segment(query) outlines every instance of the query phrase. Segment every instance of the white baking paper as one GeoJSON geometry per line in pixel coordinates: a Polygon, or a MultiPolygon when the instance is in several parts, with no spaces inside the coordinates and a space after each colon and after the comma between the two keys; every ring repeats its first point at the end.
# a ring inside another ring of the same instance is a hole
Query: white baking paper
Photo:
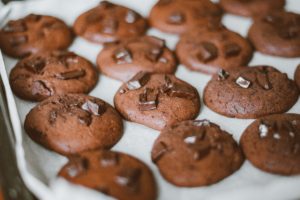
{"type": "MultiPolygon", "coordinates": [[[[190,188],[181,188],[174,186],[163,179],[155,165],[151,162],[150,153],[153,144],[160,132],[139,124],[124,121],[124,137],[111,149],[129,154],[145,162],[153,171],[159,190],[158,200],[238,200],[247,199],[251,200],[258,199],[269,200],[300,199],[300,176],[287,177],[266,173],[254,167],[247,160],[238,172],[211,186],[190,188]]],[[[0,60],[0,68],[7,94],[12,122],[16,136],[17,143],[16,147],[19,169],[28,188],[41,200],[99,200],[114,199],[98,192],[70,184],[62,179],[57,179],[56,175],[62,166],[67,162],[66,158],[43,148],[35,143],[25,134],[23,126],[26,115],[37,103],[30,102],[22,100],[12,95],[6,75],[8,75],[18,60],[4,55],[5,70],[0,60]]],[[[56,16],[71,26],[79,15],[97,5],[100,0],[47,0],[43,1],[14,2],[4,6],[13,8],[7,20],[13,20],[21,18],[31,13],[56,16]]],[[[231,119],[212,112],[202,102],[201,111],[197,119],[207,119],[221,126],[221,128],[232,134],[237,142],[245,129],[253,120],[231,119]]],[[[300,58],[287,59],[264,55],[256,52],[250,65],[271,65],[283,72],[288,74],[289,78],[293,79],[295,69],[300,62],[300,58]]],[[[98,84],[89,95],[98,97],[113,105],[113,97],[122,83],[100,74],[98,84]]],[[[176,73],[177,77],[196,87],[202,98],[204,89],[211,76],[201,73],[188,71],[184,66],[180,65],[176,73]]],[[[88,59],[95,64],[97,54],[101,51],[102,45],[90,43],[82,38],[77,37],[69,50],[88,59]]],[[[223,22],[228,28],[245,36],[252,22],[251,19],[229,15],[224,15],[223,22]]],[[[111,0],[111,2],[127,6],[146,17],[157,0],[111,0]]],[[[163,33],[154,29],[149,29],[148,34],[165,39],[168,47],[174,49],[179,37],[175,35],[163,33]]],[[[300,13],[300,0],[287,0],[286,10],[300,13]]],[[[300,113],[300,100],[288,113],[300,113]]]]}

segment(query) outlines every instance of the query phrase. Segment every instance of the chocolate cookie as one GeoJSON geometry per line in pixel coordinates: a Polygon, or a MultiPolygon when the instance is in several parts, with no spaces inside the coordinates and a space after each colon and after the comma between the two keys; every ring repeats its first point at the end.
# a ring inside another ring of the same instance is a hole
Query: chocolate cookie
{"type": "Polygon", "coordinates": [[[194,119],[198,116],[200,109],[200,98],[198,92],[194,87],[172,75],[158,74],[149,74],[144,72],[140,72],[126,83],[124,83],[114,97],[114,103],[116,108],[119,112],[126,120],[142,124],[157,130],[161,130],[165,127],[176,122],[185,120],[194,119]]]}
{"type": "Polygon", "coordinates": [[[240,139],[240,144],[247,159],[256,167],[264,171],[276,174],[285,175],[293,175],[300,174],[300,115],[296,114],[281,114],[277,115],[273,115],[261,118],[255,121],[247,127],[240,139]]]}
{"type": "Polygon", "coordinates": [[[169,126],[164,129],[163,130],[155,142],[151,154],[152,160],[157,166],[160,172],[165,179],[176,186],[185,187],[207,186],[216,183],[225,178],[240,168],[244,161],[244,157],[241,150],[230,134],[225,131],[221,130],[219,126],[206,120],[191,120],[189,121],[183,121],[169,126]]]}
{"type": "Polygon", "coordinates": [[[294,79],[299,89],[300,89],[300,66],[299,64],[296,70],[294,75],[294,79]]]}
{"type": "Polygon", "coordinates": [[[205,73],[212,74],[217,73],[221,68],[226,70],[243,66],[246,66],[251,60],[253,55],[253,51],[250,43],[244,38],[237,33],[231,31],[227,29],[221,24],[217,23],[217,24],[210,23],[207,27],[203,28],[199,28],[191,32],[182,35],[176,47],[176,54],[179,59],[180,63],[186,66],[189,70],[193,71],[197,71],[205,73]]]}
{"type": "Polygon", "coordinates": [[[74,184],[81,185],[88,188],[94,189],[100,192],[116,198],[120,200],[155,200],[157,195],[157,187],[152,173],[148,167],[141,161],[129,155],[117,152],[109,151],[93,151],[89,152],[85,152],[77,156],[71,157],[69,158],[69,162],[62,168],[58,175],[59,176],[64,178],[74,184]]]}
{"type": "Polygon", "coordinates": [[[190,30],[194,29],[195,25],[205,25],[209,22],[217,22],[221,21],[222,13],[221,9],[217,5],[213,3],[209,0],[202,0],[198,1],[192,0],[159,0],[157,4],[153,7],[150,13],[149,20],[151,26],[160,30],[164,32],[177,34],[181,34],[190,30]]]}
{"type": "Polygon", "coordinates": [[[294,81],[290,80],[287,75],[272,67],[266,66],[257,66],[253,67],[250,67],[238,69],[232,69],[227,71],[219,70],[218,74],[215,74],[207,85],[204,91],[204,102],[212,111],[228,117],[247,119],[253,119],[268,115],[283,113],[287,111],[297,102],[299,95],[298,89],[294,81]]]}
{"type": "Polygon", "coordinates": [[[12,70],[9,78],[11,87],[15,95],[23,99],[33,101],[41,101],[51,96],[66,93],[87,93],[93,89],[97,82],[98,78],[98,74],[92,63],[85,59],[71,52],[53,51],[55,52],[47,52],[34,54],[19,61],[12,70]]]}
{"type": "Polygon", "coordinates": [[[272,12],[272,13],[259,18],[255,20],[253,24],[250,28],[248,33],[248,37],[256,49],[258,51],[264,54],[283,57],[300,57],[300,15],[298,14],[287,12],[272,12]]]}
{"type": "Polygon", "coordinates": [[[283,10],[285,5],[285,0],[220,0],[219,2],[221,7],[222,7],[225,12],[236,15],[248,17],[254,17],[263,13],[276,11],[279,10],[283,10]]]}
{"type": "Polygon", "coordinates": [[[19,58],[23,57],[43,51],[64,50],[68,48],[71,44],[73,40],[73,35],[69,27],[61,20],[51,16],[39,15],[31,14],[23,18],[15,21],[11,20],[4,26],[0,32],[0,47],[3,52],[10,56],[19,58]]]}
{"type": "Polygon", "coordinates": [[[84,13],[77,18],[74,24],[74,30],[76,34],[92,42],[97,43],[101,43],[118,41],[126,39],[134,38],[138,36],[144,35],[148,27],[146,20],[139,15],[139,14],[132,10],[122,6],[116,5],[106,1],[102,1],[98,6],[84,13]]]}
{"type": "Polygon", "coordinates": [[[98,149],[109,149],[119,141],[123,133],[123,123],[121,117],[115,109],[107,103],[100,99],[82,94],[64,94],[62,95],[55,95],[45,100],[32,109],[26,117],[24,125],[25,130],[29,137],[36,142],[48,149],[63,155],[77,154],[84,151],[98,149]]]}
{"type": "Polygon", "coordinates": [[[151,36],[145,36],[138,38],[124,41],[119,44],[108,44],[104,45],[104,49],[100,52],[97,58],[97,64],[101,72],[106,75],[112,78],[125,82],[129,80],[136,74],[141,71],[145,71],[151,73],[157,73],[174,74],[177,68],[177,63],[175,57],[169,48],[165,47],[165,41],[161,39],[151,36]]]}

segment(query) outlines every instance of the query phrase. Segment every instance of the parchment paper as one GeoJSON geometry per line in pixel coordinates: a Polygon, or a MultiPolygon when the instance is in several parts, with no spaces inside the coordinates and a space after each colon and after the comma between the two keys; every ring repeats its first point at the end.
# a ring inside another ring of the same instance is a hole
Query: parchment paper
{"type": "MultiPolygon", "coordinates": [[[[156,179],[159,191],[158,200],[216,200],[220,199],[224,200],[259,199],[267,200],[300,199],[300,176],[286,177],[263,172],[251,165],[250,161],[245,161],[244,165],[232,175],[216,184],[207,187],[181,188],[174,186],[163,179],[155,165],[151,162],[150,153],[153,144],[160,132],[139,124],[124,121],[125,130],[123,138],[111,149],[129,154],[145,162],[152,170],[156,179]]],[[[22,100],[12,95],[6,75],[8,75],[18,60],[4,55],[5,70],[0,60],[1,75],[4,79],[11,116],[17,141],[16,148],[19,167],[24,180],[28,187],[39,199],[52,200],[104,200],[112,198],[80,186],[71,185],[64,180],[56,177],[58,171],[67,162],[66,158],[55,153],[47,150],[33,142],[25,133],[23,127],[25,116],[37,103],[30,102],[22,100]]],[[[76,18],[81,14],[97,5],[100,0],[47,0],[43,1],[15,2],[4,6],[13,8],[8,20],[22,18],[31,13],[55,16],[65,21],[71,27],[76,18]]],[[[237,142],[245,129],[253,120],[231,119],[210,111],[202,102],[201,111],[197,119],[207,119],[221,126],[221,128],[232,134],[237,142]]],[[[300,64],[300,58],[287,59],[263,55],[256,52],[249,66],[265,64],[273,66],[285,73],[292,79],[297,65],[300,64]]],[[[100,74],[98,85],[89,95],[98,97],[113,105],[113,97],[122,83],[100,74]]],[[[184,66],[180,65],[176,73],[177,77],[196,87],[202,99],[204,87],[212,76],[201,73],[188,71],[184,66]]],[[[77,36],[69,50],[88,59],[95,64],[97,54],[101,51],[102,45],[91,43],[77,36]]],[[[224,15],[223,22],[228,28],[245,36],[252,22],[251,19],[229,15],[224,15]]],[[[146,17],[157,0],[111,0],[111,2],[123,5],[135,10],[146,17]]],[[[149,29],[148,34],[165,39],[168,47],[174,49],[179,37],[175,35],[163,33],[154,29],[149,29]]],[[[300,0],[287,0],[287,11],[300,12],[300,0]]],[[[288,113],[300,113],[300,100],[288,113]]]]}

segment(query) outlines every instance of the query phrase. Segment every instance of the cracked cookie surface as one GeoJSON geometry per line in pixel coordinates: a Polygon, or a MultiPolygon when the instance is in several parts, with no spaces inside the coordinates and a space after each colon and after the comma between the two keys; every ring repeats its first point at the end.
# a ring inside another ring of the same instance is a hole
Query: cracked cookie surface
{"type": "Polygon", "coordinates": [[[123,84],[115,95],[114,100],[115,107],[126,120],[142,124],[147,126],[156,130],[161,130],[165,127],[176,122],[185,120],[194,119],[198,116],[200,109],[200,98],[198,92],[194,87],[172,75],[160,74],[149,74],[144,72],[140,72],[127,82],[123,84]]]}
{"type": "Polygon", "coordinates": [[[12,90],[16,96],[26,100],[35,101],[41,101],[54,95],[69,93],[89,93],[95,86],[98,80],[98,72],[91,62],[71,52],[53,51],[54,52],[41,53],[35,54],[20,60],[12,70],[9,79],[12,90]]]}
{"type": "Polygon", "coordinates": [[[288,111],[297,101],[299,97],[299,92],[295,82],[289,79],[287,75],[270,66],[256,66],[254,67],[248,67],[240,69],[232,69],[222,73],[219,70],[219,73],[213,76],[211,80],[207,85],[204,91],[204,101],[205,105],[215,112],[225,116],[233,118],[254,119],[267,115],[283,113],[288,111]]]}
{"type": "Polygon", "coordinates": [[[32,109],[27,115],[25,120],[24,127],[26,132],[31,139],[48,149],[63,155],[76,154],[87,150],[102,149],[109,149],[119,141],[123,133],[123,123],[121,117],[113,107],[101,99],[82,94],[65,94],[61,95],[55,95],[45,100],[32,109]]]}

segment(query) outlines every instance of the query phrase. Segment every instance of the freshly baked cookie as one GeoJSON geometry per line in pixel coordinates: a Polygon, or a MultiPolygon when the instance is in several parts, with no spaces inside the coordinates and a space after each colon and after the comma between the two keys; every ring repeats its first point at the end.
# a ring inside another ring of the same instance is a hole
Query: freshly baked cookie
{"type": "Polygon", "coordinates": [[[219,70],[218,74],[215,74],[207,85],[204,91],[204,102],[212,111],[231,118],[253,119],[268,115],[283,113],[289,110],[297,101],[299,96],[299,92],[295,82],[289,79],[285,73],[282,73],[273,67],[265,66],[257,66],[253,67],[249,67],[237,69],[232,69],[227,71],[219,70]]]}
{"type": "Polygon", "coordinates": [[[84,38],[89,41],[96,43],[102,43],[118,41],[126,39],[134,38],[138,36],[144,35],[148,27],[147,22],[143,17],[134,11],[128,8],[122,6],[116,5],[106,1],[101,1],[98,6],[84,13],[77,18],[74,24],[74,30],[76,34],[84,38]]]}
{"type": "Polygon", "coordinates": [[[123,133],[123,123],[121,118],[117,111],[112,106],[100,99],[82,94],[64,94],[62,95],[55,95],[45,100],[32,109],[27,115],[25,120],[24,127],[26,132],[31,139],[48,149],[63,155],[77,154],[84,151],[98,149],[109,149],[119,141],[123,133]]]}
{"type": "Polygon", "coordinates": [[[264,171],[276,174],[285,175],[291,175],[300,174],[300,115],[296,114],[281,114],[277,115],[273,115],[261,118],[255,121],[247,127],[240,139],[240,144],[247,159],[256,167],[264,171]]]}
{"type": "Polygon", "coordinates": [[[98,73],[92,63],[85,59],[71,52],[53,51],[55,52],[46,52],[34,54],[19,61],[15,67],[12,70],[9,78],[11,87],[15,95],[23,99],[33,101],[41,101],[51,96],[66,93],[87,93],[93,89],[97,82],[98,78],[98,73]]]}
{"type": "Polygon", "coordinates": [[[285,5],[285,0],[220,0],[219,3],[223,10],[228,13],[241,16],[248,17],[254,17],[263,13],[276,11],[279,10],[283,10],[285,5]]]}
{"type": "Polygon", "coordinates": [[[155,200],[157,196],[157,187],[152,173],[148,167],[141,161],[129,155],[122,153],[110,151],[97,151],[85,152],[73,157],[69,157],[69,161],[62,169],[57,176],[62,177],[72,183],[96,190],[100,192],[116,198],[120,200],[155,200]]]}
{"type": "Polygon", "coordinates": [[[69,27],[61,20],[51,16],[39,15],[31,14],[23,18],[15,21],[11,20],[4,26],[0,32],[0,47],[3,52],[10,56],[19,58],[23,57],[43,51],[64,50],[70,46],[73,41],[73,35],[69,27]]]}
{"type": "Polygon", "coordinates": [[[164,32],[177,34],[181,34],[190,30],[194,29],[196,25],[205,25],[209,22],[217,22],[221,21],[222,13],[221,9],[215,4],[208,0],[194,1],[196,0],[159,0],[157,4],[153,7],[150,13],[149,20],[151,26],[160,30],[164,32]]]}
{"type": "Polygon", "coordinates": [[[121,115],[127,120],[145,125],[156,130],[161,130],[165,127],[176,122],[185,120],[194,119],[198,116],[200,109],[200,98],[198,92],[194,87],[172,75],[160,74],[151,74],[144,72],[140,72],[126,83],[121,86],[114,98],[114,105],[121,115]]]}
{"type": "Polygon", "coordinates": [[[255,20],[253,24],[250,28],[248,33],[248,37],[256,49],[258,51],[264,54],[283,57],[300,57],[300,15],[298,14],[287,12],[272,12],[272,13],[259,18],[255,20]]]}
{"type": "Polygon", "coordinates": [[[296,70],[294,75],[294,79],[299,89],[300,89],[300,66],[299,64],[296,70]]]}
{"type": "Polygon", "coordinates": [[[176,54],[179,59],[180,63],[186,66],[189,70],[201,72],[211,74],[217,73],[220,68],[226,70],[243,66],[245,66],[251,61],[253,54],[253,50],[251,45],[248,40],[244,38],[237,33],[231,31],[227,29],[220,23],[215,24],[211,23],[206,27],[197,29],[182,35],[176,47],[176,54]]]}
{"type": "Polygon", "coordinates": [[[244,161],[244,157],[241,150],[230,134],[225,131],[221,130],[219,126],[206,120],[190,120],[176,123],[163,129],[161,133],[155,142],[151,154],[152,160],[157,166],[160,172],[165,179],[176,186],[185,187],[193,187],[210,185],[216,183],[225,178],[240,168],[244,161]]]}
{"type": "Polygon", "coordinates": [[[104,45],[104,49],[100,52],[97,58],[97,64],[101,72],[109,77],[125,82],[129,80],[136,74],[141,71],[145,71],[151,73],[157,73],[174,74],[177,68],[177,64],[176,59],[174,55],[170,49],[165,46],[165,41],[161,39],[151,36],[145,36],[138,38],[124,41],[119,44],[108,44],[104,45]]]}

